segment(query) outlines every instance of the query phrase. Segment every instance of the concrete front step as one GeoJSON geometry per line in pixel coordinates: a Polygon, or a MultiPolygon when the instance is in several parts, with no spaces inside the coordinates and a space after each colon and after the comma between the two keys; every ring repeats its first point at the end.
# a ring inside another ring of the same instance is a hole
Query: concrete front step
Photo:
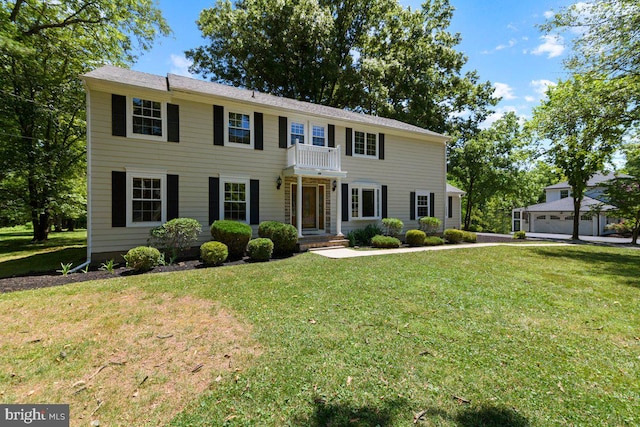
{"type": "Polygon", "coordinates": [[[340,247],[349,247],[349,241],[343,237],[333,236],[307,236],[299,239],[299,248],[300,252],[304,252],[313,249],[331,248],[340,247]]]}

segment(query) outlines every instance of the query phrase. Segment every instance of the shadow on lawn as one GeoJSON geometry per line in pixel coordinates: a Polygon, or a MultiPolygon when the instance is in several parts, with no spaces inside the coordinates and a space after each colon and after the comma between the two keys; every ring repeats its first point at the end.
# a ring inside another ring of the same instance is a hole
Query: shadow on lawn
{"type": "Polygon", "coordinates": [[[86,247],[74,247],[61,249],[6,261],[0,262],[0,278],[5,278],[15,276],[36,275],[55,274],[56,270],[61,268],[60,264],[73,263],[74,266],[78,265],[86,259],[86,247]]]}
{"type": "Polygon", "coordinates": [[[478,408],[469,408],[456,415],[455,420],[459,427],[528,427],[530,424],[526,418],[509,408],[485,405],[478,408]]]}
{"type": "Polygon", "coordinates": [[[626,284],[640,289],[640,251],[628,253],[589,252],[578,249],[563,247],[562,250],[551,250],[547,248],[531,248],[538,254],[545,257],[556,258],[565,258],[582,262],[589,273],[597,275],[617,276],[626,284]]]}

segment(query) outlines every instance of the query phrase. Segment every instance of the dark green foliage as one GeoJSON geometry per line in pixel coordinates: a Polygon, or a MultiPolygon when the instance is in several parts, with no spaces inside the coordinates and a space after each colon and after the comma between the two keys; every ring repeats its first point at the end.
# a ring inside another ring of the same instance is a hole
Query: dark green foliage
{"type": "Polygon", "coordinates": [[[216,266],[220,265],[226,261],[228,257],[228,248],[224,243],[216,241],[209,241],[211,242],[206,242],[200,246],[200,257],[202,261],[205,265],[216,266]]]}
{"type": "Polygon", "coordinates": [[[523,230],[522,230],[515,232],[513,235],[513,239],[526,239],[526,232],[523,230]]]}
{"type": "Polygon", "coordinates": [[[347,235],[347,238],[351,247],[358,246],[370,246],[372,237],[382,234],[383,230],[376,224],[369,224],[363,229],[358,229],[350,231],[347,235]]]}
{"type": "Polygon", "coordinates": [[[175,218],[160,226],[154,228],[150,230],[149,245],[156,247],[169,256],[172,262],[192,246],[197,240],[199,235],[202,230],[201,224],[197,220],[190,218],[175,218]]]}
{"type": "Polygon", "coordinates": [[[408,230],[405,235],[405,241],[408,245],[412,247],[416,247],[423,246],[426,236],[425,232],[420,230],[408,230]]]}
{"type": "Polygon", "coordinates": [[[274,245],[272,241],[268,238],[258,238],[249,241],[247,248],[247,253],[249,257],[252,261],[264,262],[270,259],[274,249],[274,245]]]}
{"type": "Polygon", "coordinates": [[[462,239],[464,242],[471,243],[476,243],[477,239],[477,237],[476,233],[469,231],[463,231],[462,239]]]}
{"type": "Polygon", "coordinates": [[[448,229],[444,231],[444,238],[447,242],[452,243],[458,243],[462,241],[463,239],[464,234],[462,230],[454,229],[448,229]]]}
{"type": "Polygon", "coordinates": [[[237,221],[225,220],[216,220],[211,226],[211,233],[214,240],[224,243],[228,247],[229,255],[229,259],[235,260],[243,257],[248,243],[252,235],[252,228],[248,225],[237,221]]]}
{"type": "Polygon", "coordinates": [[[393,237],[397,237],[402,231],[404,224],[400,219],[394,218],[385,218],[381,220],[385,231],[385,235],[393,237]]]}
{"type": "Polygon", "coordinates": [[[126,261],[126,266],[138,272],[145,272],[150,270],[159,265],[162,258],[160,251],[156,248],[144,246],[140,246],[129,250],[124,257],[126,261]]]}
{"type": "Polygon", "coordinates": [[[287,256],[292,254],[297,250],[298,235],[297,230],[292,224],[286,224],[276,221],[267,221],[260,223],[258,230],[259,237],[268,238],[273,242],[273,254],[276,256],[287,256]]]}
{"type": "Polygon", "coordinates": [[[371,240],[371,245],[376,248],[397,248],[401,246],[401,241],[394,237],[390,236],[376,235],[371,240]]]}
{"type": "Polygon", "coordinates": [[[425,238],[424,243],[425,246],[437,246],[442,245],[444,244],[444,240],[442,238],[435,236],[429,236],[425,238]]]}

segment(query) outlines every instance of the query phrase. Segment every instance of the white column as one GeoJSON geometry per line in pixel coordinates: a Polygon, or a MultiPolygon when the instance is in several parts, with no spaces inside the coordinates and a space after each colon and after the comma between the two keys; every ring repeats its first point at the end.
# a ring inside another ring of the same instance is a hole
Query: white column
{"type": "Polygon", "coordinates": [[[342,208],[343,210],[342,203],[342,197],[341,193],[342,191],[341,182],[341,178],[337,177],[336,180],[337,184],[336,189],[336,236],[344,236],[342,232],[342,208]]]}
{"type": "Polygon", "coordinates": [[[303,237],[302,232],[302,176],[298,174],[297,179],[296,204],[296,226],[298,230],[298,238],[303,237]]]}

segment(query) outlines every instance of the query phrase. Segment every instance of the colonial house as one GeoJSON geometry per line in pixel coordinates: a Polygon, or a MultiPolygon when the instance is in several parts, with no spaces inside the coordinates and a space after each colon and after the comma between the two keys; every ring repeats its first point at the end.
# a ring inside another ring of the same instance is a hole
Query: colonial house
{"type": "Polygon", "coordinates": [[[308,236],[340,236],[386,217],[396,217],[405,222],[405,229],[417,228],[420,216],[440,217],[444,228],[459,226],[460,192],[446,184],[446,136],[402,122],[294,100],[171,74],[165,77],[109,66],[105,66],[83,75],[87,96],[88,185],[88,255],[93,262],[119,255],[136,246],[146,244],[150,229],[178,216],[195,218],[204,226],[200,241],[210,240],[209,225],[219,219],[238,220],[252,225],[255,235],[260,221],[273,220],[293,224],[302,239],[308,236]]]}
{"type": "MultiPolygon", "coordinates": [[[[571,186],[565,181],[545,188],[546,202],[525,207],[517,208],[512,211],[512,231],[523,230],[527,232],[563,234],[572,234],[574,213],[573,200],[571,186]]],[[[620,218],[607,216],[607,212],[614,207],[604,203],[602,196],[603,190],[600,184],[615,178],[615,174],[605,174],[597,173],[587,182],[587,186],[580,210],[579,235],[598,236],[606,233],[605,227],[609,224],[618,222],[620,218]],[[597,205],[599,212],[593,212],[597,205]]],[[[628,177],[628,175],[619,174],[618,177],[628,177]]]]}

